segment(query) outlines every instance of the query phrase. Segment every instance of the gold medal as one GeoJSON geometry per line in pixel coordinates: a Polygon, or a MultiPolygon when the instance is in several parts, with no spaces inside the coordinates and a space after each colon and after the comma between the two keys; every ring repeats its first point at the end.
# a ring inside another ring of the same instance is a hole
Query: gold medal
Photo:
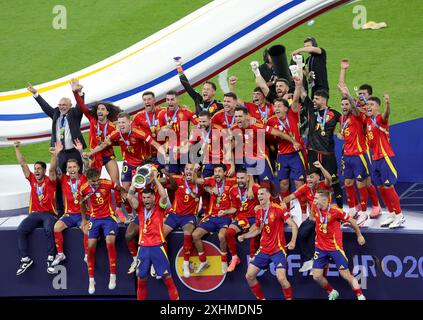
{"type": "Polygon", "coordinates": [[[222,197],[218,196],[216,202],[216,206],[219,207],[220,207],[220,204],[221,198],[222,197]]]}
{"type": "Polygon", "coordinates": [[[42,194],[38,196],[40,202],[41,201],[44,199],[44,194],[42,194]]]}
{"type": "Polygon", "coordinates": [[[147,233],[147,229],[145,228],[143,228],[143,233],[146,234],[147,233]]]}
{"type": "Polygon", "coordinates": [[[322,230],[325,235],[327,232],[327,227],[325,224],[322,226],[322,230]]]}
{"type": "Polygon", "coordinates": [[[199,198],[197,197],[195,197],[195,201],[198,202],[199,200],[199,198]]]}
{"type": "Polygon", "coordinates": [[[321,135],[324,137],[326,135],[325,131],[321,131],[321,135]]]}
{"type": "Polygon", "coordinates": [[[78,204],[79,202],[76,198],[74,201],[75,204],[78,204]]]}

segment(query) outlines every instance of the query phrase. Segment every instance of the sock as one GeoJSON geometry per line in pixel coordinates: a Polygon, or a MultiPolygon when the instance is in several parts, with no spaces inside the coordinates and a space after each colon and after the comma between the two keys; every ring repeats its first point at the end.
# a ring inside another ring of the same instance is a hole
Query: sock
{"type": "Polygon", "coordinates": [[[132,257],[136,257],[138,252],[137,243],[135,239],[133,239],[128,242],[127,243],[128,248],[130,253],[132,257]]]}
{"type": "Polygon", "coordinates": [[[88,263],[88,273],[90,278],[94,278],[95,262],[96,247],[89,247],[88,250],[87,265],[88,263]]]}
{"type": "Polygon", "coordinates": [[[221,262],[227,262],[227,252],[222,252],[221,255],[221,262]]]}
{"type": "Polygon", "coordinates": [[[232,256],[237,255],[237,251],[236,238],[237,233],[235,229],[231,228],[228,228],[226,232],[226,239],[228,246],[230,252],[232,256]]]}
{"type": "Polygon", "coordinates": [[[292,288],[291,286],[287,288],[282,288],[283,293],[285,298],[285,300],[291,300],[293,299],[292,288]]]}
{"type": "Polygon", "coordinates": [[[359,296],[363,294],[362,291],[362,289],[361,288],[355,289],[353,287],[353,290],[357,297],[358,296],[359,296]]]}
{"type": "Polygon", "coordinates": [[[333,289],[331,285],[330,286],[329,281],[326,286],[323,286],[323,288],[328,294],[333,291],[333,289]]]}
{"type": "Polygon", "coordinates": [[[86,234],[84,234],[83,242],[85,254],[88,256],[88,235],[86,234]]]}
{"type": "Polygon", "coordinates": [[[206,252],[199,252],[199,258],[200,262],[206,262],[207,258],[207,257],[205,253],[206,252]]]}
{"type": "Polygon", "coordinates": [[[63,236],[62,232],[54,232],[54,236],[56,248],[58,253],[63,253],[63,236]]]}
{"type": "Polygon", "coordinates": [[[350,186],[345,185],[345,189],[347,198],[347,203],[349,208],[353,208],[355,207],[356,193],[354,185],[350,185],[350,186]]]}
{"type": "Polygon", "coordinates": [[[388,196],[386,192],[386,189],[382,186],[378,186],[378,189],[381,196],[382,200],[384,203],[386,207],[390,213],[393,212],[393,208],[391,200],[388,196]]]}
{"type": "Polygon", "coordinates": [[[385,189],[385,193],[388,199],[392,200],[391,201],[393,211],[397,214],[399,214],[401,213],[400,200],[398,195],[394,187],[392,185],[392,187],[385,189]]]}
{"type": "Polygon", "coordinates": [[[138,277],[137,284],[137,300],[146,300],[147,296],[147,282],[146,280],[142,280],[139,278],[138,277]]]}
{"type": "Polygon", "coordinates": [[[260,244],[260,236],[256,236],[256,237],[250,239],[250,258],[253,258],[255,254],[259,248],[260,244]]]}
{"type": "Polygon", "coordinates": [[[168,293],[169,293],[170,300],[179,300],[179,295],[176,287],[172,278],[173,277],[169,277],[165,279],[164,280],[164,284],[166,285],[168,293]]]}
{"type": "Polygon", "coordinates": [[[108,243],[106,244],[108,253],[110,272],[112,274],[116,274],[116,251],[115,244],[113,243],[108,243]]]}
{"type": "MultiPolygon", "coordinates": [[[[285,191],[281,192],[281,195],[282,199],[290,195],[290,193],[288,189],[287,191],[285,191]]],[[[287,204],[286,202],[287,210],[290,211],[290,202],[288,202],[287,204]]]]}
{"type": "Polygon", "coordinates": [[[340,185],[339,181],[332,185],[332,188],[334,192],[336,204],[337,204],[339,208],[342,208],[343,206],[343,198],[342,189],[340,185]]]}
{"type": "Polygon", "coordinates": [[[359,193],[360,197],[360,201],[361,209],[364,213],[367,209],[367,203],[368,195],[368,191],[366,187],[360,187],[362,188],[358,188],[359,193]]]}
{"type": "Polygon", "coordinates": [[[250,288],[251,290],[258,300],[264,300],[264,295],[262,291],[260,283],[257,282],[257,284],[253,286],[250,286],[250,288]]]}
{"type": "Polygon", "coordinates": [[[380,205],[379,200],[377,194],[376,189],[372,183],[367,189],[370,200],[373,207],[381,206],[380,205]]]}
{"type": "Polygon", "coordinates": [[[184,245],[183,243],[184,251],[184,261],[189,261],[193,244],[193,242],[192,235],[184,235],[184,245]]]}

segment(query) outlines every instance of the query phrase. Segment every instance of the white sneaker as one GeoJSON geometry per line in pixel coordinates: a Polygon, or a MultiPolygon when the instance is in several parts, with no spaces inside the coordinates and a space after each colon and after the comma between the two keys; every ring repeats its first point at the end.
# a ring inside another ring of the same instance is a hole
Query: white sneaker
{"type": "Polygon", "coordinates": [[[350,217],[355,219],[356,216],[358,212],[357,212],[355,208],[349,208],[348,210],[348,214],[350,217]]]}
{"type": "Polygon", "coordinates": [[[184,278],[189,278],[190,276],[190,274],[189,261],[183,261],[183,274],[184,278]]]}
{"type": "Polygon", "coordinates": [[[360,213],[356,221],[356,222],[359,227],[363,227],[365,223],[368,219],[368,216],[366,212],[361,212],[363,213],[360,213]]]}
{"type": "Polygon", "coordinates": [[[400,214],[396,214],[395,217],[394,221],[389,225],[389,228],[392,229],[398,228],[402,226],[405,222],[405,218],[403,214],[401,212],[400,214]]]}
{"type": "Polygon", "coordinates": [[[116,274],[110,274],[110,278],[108,286],[109,290],[114,290],[116,287],[116,274]]]}
{"type": "Polygon", "coordinates": [[[391,212],[393,213],[389,213],[388,217],[382,222],[380,226],[383,227],[388,227],[395,219],[395,215],[396,217],[395,213],[391,212]]]}
{"type": "Polygon", "coordinates": [[[205,269],[209,267],[209,264],[207,260],[205,262],[201,262],[199,266],[195,271],[196,274],[198,274],[202,273],[205,269]]]}
{"type": "Polygon", "coordinates": [[[137,263],[137,257],[133,257],[133,262],[132,262],[128,271],[127,274],[132,274],[136,271],[137,263]]]}
{"type": "Polygon", "coordinates": [[[311,259],[312,260],[305,261],[299,270],[300,273],[306,272],[312,269],[313,265],[313,260],[311,259]]]}
{"type": "Polygon", "coordinates": [[[87,254],[85,254],[84,257],[84,261],[87,265],[87,254]]]}
{"type": "Polygon", "coordinates": [[[58,253],[55,258],[53,262],[52,261],[52,266],[54,266],[58,265],[58,264],[66,259],[66,257],[64,253],[58,253]]]}
{"type": "Polygon", "coordinates": [[[365,296],[361,294],[362,295],[357,296],[357,300],[366,300],[366,297],[365,296]]]}
{"type": "Polygon", "coordinates": [[[94,294],[95,292],[95,283],[96,285],[94,278],[89,278],[89,288],[88,290],[89,294],[94,294]]]}
{"type": "Polygon", "coordinates": [[[226,274],[227,272],[228,267],[228,263],[226,262],[221,262],[221,266],[222,274],[226,274]]]}
{"type": "Polygon", "coordinates": [[[339,296],[339,292],[337,290],[333,289],[329,294],[328,296],[328,300],[336,300],[339,296]]]}

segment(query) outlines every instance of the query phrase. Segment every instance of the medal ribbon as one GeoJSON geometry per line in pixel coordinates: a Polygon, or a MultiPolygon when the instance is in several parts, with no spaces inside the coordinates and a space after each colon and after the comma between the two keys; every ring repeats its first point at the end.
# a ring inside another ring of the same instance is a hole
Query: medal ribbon
{"type": "MultiPolygon", "coordinates": [[[[108,123],[107,121],[106,123],[103,130],[103,138],[106,138],[107,135],[108,123]]],[[[97,125],[97,136],[100,137],[101,135],[100,123],[98,120],[97,125]]]]}
{"type": "Polygon", "coordinates": [[[343,133],[346,128],[349,121],[349,118],[347,118],[347,119],[344,123],[344,116],[342,116],[341,121],[341,134],[343,134],[343,133]]]}
{"type": "MultiPolygon", "coordinates": [[[[270,208],[270,205],[269,207],[266,211],[262,221],[266,224],[267,224],[267,219],[270,208]]],[[[263,210],[262,208],[262,212],[263,214],[263,210]]]]}
{"type": "Polygon", "coordinates": [[[124,142],[127,145],[125,146],[130,146],[130,142],[129,139],[132,132],[132,128],[131,128],[128,134],[128,140],[125,140],[121,131],[120,129],[119,132],[121,138],[124,142]]]}
{"type": "Polygon", "coordinates": [[[37,184],[39,183],[36,183],[37,193],[39,201],[43,200],[42,199],[43,194],[44,190],[44,181],[43,184],[42,183],[41,187],[37,184]]]}
{"type": "MultiPolygon", "coordinates": [[[[175,123],[176,121],[176,117],[179,110],[179,106],[178,106],[173,115],[171,119],[171,123],[175,123]]],[[[167,112],[165,114],[166,123],[169,124],[169,120],[167,112]]]]}
{"type": "Polygon", "coordinates": [[[198,192],[198,186],[195,182],[195,193],[193,192],[188,183],[186,179],[184,179],[185,184],[186,188],[190,195],[194,195],[193,197],[195,198],[197,196],[198,192]]]}
{"type": "Polygon", "coordinates": [[[323,116],[323,120],[322,117],[321,118],[320,114],[318,111],[317,118],[317,122],[321,125],[322,131],[326,131],[325,130],[326,117],[328,109],[329,108],[325,108],[324,114],[323,116]]]}
{"type": "Polygon", "coordinates": [[[230,124],[229,123],[228,116],[227,118],[227,114],[228,113],[224,112],[225,118],[227,125],[227,126],[230,130],[231,128],[234,124],[235,120],[235,116],[232,117],[232,120],[230,124]]]}
{"type": "Polygon", "coordinates": [[[76,179],[75,184],[72,183],[72,179],[71,178],[69,182],[71,189],[72,193],[75,200],[77,200],[78,186],[78,179],[76,179]]]}
{"type": "Polygon", "coordinates": [[[259,107],[258,105],[258,110],[260,114],[262,119],[267,119],[268,117],[268,106],[269,105],[265,104],[265,111],[263,112],[260,105],[259,107]]]}

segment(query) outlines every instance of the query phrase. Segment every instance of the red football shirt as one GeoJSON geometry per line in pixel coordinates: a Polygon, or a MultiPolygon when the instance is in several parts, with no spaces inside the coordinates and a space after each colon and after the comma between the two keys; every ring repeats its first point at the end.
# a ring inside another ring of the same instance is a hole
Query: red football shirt
{"type": "Polygon", "coordinates": [[[257,105],[251,102],[248,102],[244,103],[244,104],[247,109],[248,109],[249,115],[255,118],[264,124],[267,124],[269,119],[274,115],[274,109],[273,105],[269,103],[263,104],[261,106],[257,106],[257,105]]]}
{"type": "MultiPolygon", "coordinates": [[[[299,112],[294,112],[290,108],[285,118],[281,119],[274,115],[268,120],[267,125],[271,127],[275,128],[293,137],[297,141],[305,148],[305,145],[299,129],[299,112]]],[[[278,154],[287,154],[297,152],[294,148],[293,144],[286,140],[281,139],[277,139],[278,143],[278,154]]]]}
{"type": "Polygon", "coordinates": [[[372,151],[372,160],[378,160],[385,157],[394,157],[395,155],[393,150],[390,144],[389,133],[389,125],[388,121],[383,120],[382,116],[383,115],[379,114],[374,118],[367,117],[367,134],[369,145],[372,151]]]}
{"type": "Polygon", "coordinates": [[[172,128],[176,135],[177,139],[171,141],[170,146],[181,146],[181,140],[187,141],[189,136],[188,137],[189,127],[189,121],[195,125],[199,124],[198,123],[198,119],[194,112],[190,110],[185,106],[181,106],[174,112],[166,111],[162,113],[158,116],[160,126],[163,127],[170,124],[172,128]]]}
{"type": "Polygon", "coordinates": [[[256,223],[257,227],[263,226],[260,242],[260,251],[266,254],[271,255],[281,250],[285,253],[285,247],[286,245],[284,231],[284,224],[287,219],[290,218],[290,215],[286,208],[284,209],[280,206],[272,202],[267,212],[261,208],[255,211],[256,213],[256,223]]]}
{"type": "Polygon", "coordinates": [[[301,199],[304,195],[311,209],[314,200],[315,192],[319,189],[325,189],[329,191],[333,191],[331,186],[327,186],[324,180],[319,182],[317,186],[313,189],[311,189],[307,183],[306,183],[302,185],[293,193],[294,195],[297,199],[301,199]]]}
{"type": "Polygon", "coordinates": [[[313,209],[314,215],[316,222],[315,226],[316,234],[316,239],[315,244],[316,248],[321,250],[328,251],[343,250],[343,243],[341,227],[340,222],[342,221],[347,222],[350,218],[350,216],[337,206],[332,204],[330,207],[329,214],[327,209],[318,211],[320,210],[313,204],[313,209]],[[325,220],[327,223],[326,229],[324,227],[325,220]]]}
{"type": "Polygon", "coordinates": [[[55,196],[57,181],[51,181],[48,176],[45,176],[43,181],[40,183],[38,183],[34,174],[33,175],[32,171],[27,179],[29,181],[31,188],[30,198],[29,213],[34,212],[47,212],[51,213],[56,214],[55,205],[55,196]]]}
{"type": "MultiPolygon", "coordinates": [[[[156,107],[154,113],[149,113],[144,110],[137,113],[134,117],[132,123],[132,127],[136,128],[141,129],[150,135],[155,139],[161,127],[159,121],[160,114],[161,114],[167,111],[161,108],[156,107]]],[[[145,158],[152,156],[157,156],[157,150],[153,147],[149,145],[146,145],[146,153],[145,158]]]]}
{"type": "Polygon", "coordinates": [[[224,162],[223,157],[225,142],[227,146],[230,146],[229,141],[226,140],[227,136],[221,132],[216,124],[212,124],[208,132],[202,129],[196,128],[192,131],[189,142],[192,145],[198,142],[202,144],[200,145],[206,144],[206,146],[202,147],[203,153],[202,163],[205,164],[210,163],[214,164],[224,162]]]}
{"type": "Polygon", "coordinates": [[[139,215],[139,246],[155,246],[163,244],[165,241],[164,235],[163,224],[164,218],[166,214],[165,212],[165,208],[161,207],[160,204],[155,206],[150,210],[148,210],[143,207],[138,211],[139,215]]]}
{"type": "Polygon", "coordinates": [[[169,210],[169,212],[174,213],[180,215],[196,214],[199,206],[199,201],[195,201],[195,197],[199,200],[203,192],[203,185],[195,184],[196,183],[186,181],[184,176],[180,175],[174,175],[173,178],[177,184],[178,188],[175,192],[175,198],[174,202],[172,206],[169,210]],[[190,189],[187,188],[187,184],[188,186],[190,189]]]}
{"type": "Polygon", "coordinates": [[[235,116],[225,112],[223,109],[222,109],[215,113],[211,119],[211,123],[215,125],[217,128],[222,129],[231,129],[235,124],[235,116]]]}
{"type": "Polygon", "coordinates": [[[80,203],[81,197],[79,192],[82,186],[87,183],[87,179],[84,174],[79,174],[79,179],[70,179],[69,175],[62,175],[60,183],[61,183],[62,192],[64,200],[64,207],[65,205],[64,212],[66,214],[80,214],[81,212],[80,207],[80,203]]]}
{"type": "Polygon", "coordinates": [[[148,153],[147,146],[146,144],[150,144],[153,140],[151,136],[144,130],[135,128],[131,128],[130,133],[122,133],[118,130],[113,131],[110,136],[110,140],[112,143],[112,145],[119,145],[122,151],[122,156],[124,160],[131,166],[140,166],[148,153]]]}
{"type": "Polygon", "coordinates": [[[261,187],[255,183],[253,187],[254,198],[250,200],[247,195],[248,193],[248,188],[244,189],[239,188],[237,184],[232,187],[230,191],[230,195],[232,206],[233,208],[237,209],[236,220],[241,221],[247,221],[248,223],[248,218],[255,217],[255,208],[259,203],[257,197],[258,189],[261,187]],[[245,200],[242,205],[241,198],[245,200]]]}
{"type": "Polygon", "coordinates": [[[210,195],[210,206],[209,210],[207,214],[212,216],[217,217],[220,210],[226,210],[231,208],[231,204],[230,195],[229,191],[234,184],[236,184],[236,178],[225,178],[222,183],[217,184],[215,177],[204,178],[204,187],[208,186],[212,188],[216,187],[220,193],[220,202],[218,207],[217,204],[217,200],[218,196],[214,195],[210,195]]]}
{"type": "Polygon", "coordinates": [[[345,116],[344,115],[340,117],[339,121],[341,128],[341,133],[344,137],[344,155],[348,156],[352,156],[359,155],[366,153],[366,141],[364,131],[364,125],[366,124],[365,115],[360,113],[360,115],[356,116],[352,114],[345,116]]]}
{"type": "Polygon", "coordinates": [[[97,189],[93,189],[87,182],[81,187],[80,194],[84,199],[88,195],[91,207],[90,216],[93,218],[100,218],[114,217],[114,211],[112,203],[112,197],[111,190],[116,190],[116,185],[111,181],[107,179],[100,179],[99,185],[97,189]]]}

